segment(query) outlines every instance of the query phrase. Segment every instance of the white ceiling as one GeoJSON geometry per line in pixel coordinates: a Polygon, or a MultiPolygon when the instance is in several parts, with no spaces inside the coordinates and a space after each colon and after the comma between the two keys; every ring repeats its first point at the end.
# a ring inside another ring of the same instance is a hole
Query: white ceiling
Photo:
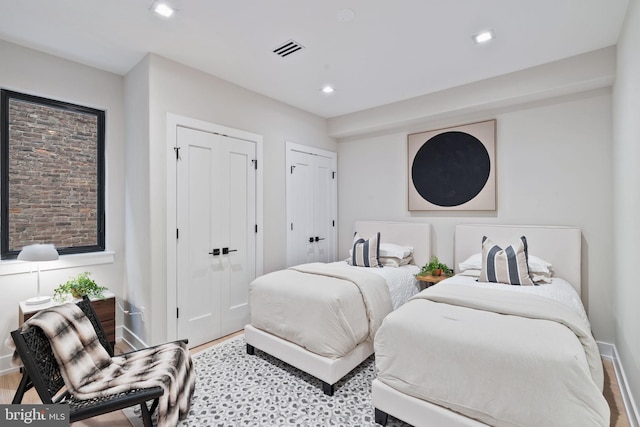
{"type": "Polygon", "coordinates": [[[265,0],[165,0],[180,10],[169,20],[149,11],[154,0],[0,0],[0,38],[95,67],[124,75],[150,51],[323,117],[333,117],[417,96],[572,56],[616,44],[629,0],[265,0]],[[271,51],[290,38],[306,48],[283,59],[271,51]],[[470,37],[474,34],[489,27],[495,31],[496,39],[488,45],[476,46],[470,37]],[[346,8],[355,11],[355,18],[348,22],[338,19],[339,12],[346,8]],[[319,91],[324,84],[332,84],[337,91],[329,96],[319,91]]]}

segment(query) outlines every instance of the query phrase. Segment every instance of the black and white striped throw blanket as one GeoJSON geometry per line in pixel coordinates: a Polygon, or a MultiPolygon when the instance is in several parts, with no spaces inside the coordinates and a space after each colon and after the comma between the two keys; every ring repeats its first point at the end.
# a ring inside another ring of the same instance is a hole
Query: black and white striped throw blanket
{"type": "Polygon", "coordinates": [[[65,383],[69,391],[75,398],[83,400],[124,392],[135,389],[161,386],[165,393],[159,398],[157,427],[176,426],[179,420],[185,418],[188,414],[192,395],[195,388],[195,374],[189,352],[184,343],[178,342],[159,345],[127,354],[111,357],[99,341],[91,322],[76,304],[64,304],[40,312],[23,324],[22,328],[34,325],[40,327],[49,339],[65,383]]]}

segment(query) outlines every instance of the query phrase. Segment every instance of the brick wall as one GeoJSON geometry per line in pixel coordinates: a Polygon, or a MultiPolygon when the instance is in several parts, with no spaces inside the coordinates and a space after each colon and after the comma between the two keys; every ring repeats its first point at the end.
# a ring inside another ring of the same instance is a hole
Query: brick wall
{"type": "Polygon", "coordinates": [[[57,248],[97,245],[97,204],[98,196],[97,173],[97,120],[95,116],[12,99],[9,104],[10,125],[9,172],[9,232],[10,250],[20,250],[22,246],[34,243],[53,243],[57,248]]]}

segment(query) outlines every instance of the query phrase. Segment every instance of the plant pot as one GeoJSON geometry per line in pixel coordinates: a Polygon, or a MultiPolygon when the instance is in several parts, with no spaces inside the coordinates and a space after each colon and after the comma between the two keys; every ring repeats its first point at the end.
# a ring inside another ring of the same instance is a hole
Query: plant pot
{"type": "Polygon", "coordinates": [[[436,269],[433,271],[433,275],[436,276],[440,276],[442,273],[442,269],[436,269]]]}

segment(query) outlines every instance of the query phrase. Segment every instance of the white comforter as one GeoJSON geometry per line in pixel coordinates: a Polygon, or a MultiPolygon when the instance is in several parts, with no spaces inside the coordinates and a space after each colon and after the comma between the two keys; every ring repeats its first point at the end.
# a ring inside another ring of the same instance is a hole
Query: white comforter
{"type": "Polygon", "coordinates": [[[255,279],[250,286],[251,324],[255,327],[297,344],[312,352],[323,356],[335,358],[343,356],[367,339],[372,341],[383,319],[393,309],[387,284],[384,278],[370,272],[338,264],[310,263],[270,273],[255,279]]]}
{"type": "Polygon", "coordinates": [[[515,291],[515,287],[495,288],[456,283],[457,278],[451,278],[422,292],[386,318],[375,339],[376,362],[379,380],[404,393],[445,407],[493,426],[609,426],[609,408],[602,394],[603,374],[600,356],[586,316],[580,316],[576,309],[551,297],[515,291]]]}
{"type": "Polygon", "coordinates": [[[374,274],[380,275],[386,280],[394,310],[404,304],[413,296],[419,292],[420,288],[420,284],[415,277],[420,271],[420,267],[413,264],[405,265],[397,267],[372,268],[351,266],[345,261],[340,261],[333,264],[342,266],[346,268],[361,270],[374,274]]]}

